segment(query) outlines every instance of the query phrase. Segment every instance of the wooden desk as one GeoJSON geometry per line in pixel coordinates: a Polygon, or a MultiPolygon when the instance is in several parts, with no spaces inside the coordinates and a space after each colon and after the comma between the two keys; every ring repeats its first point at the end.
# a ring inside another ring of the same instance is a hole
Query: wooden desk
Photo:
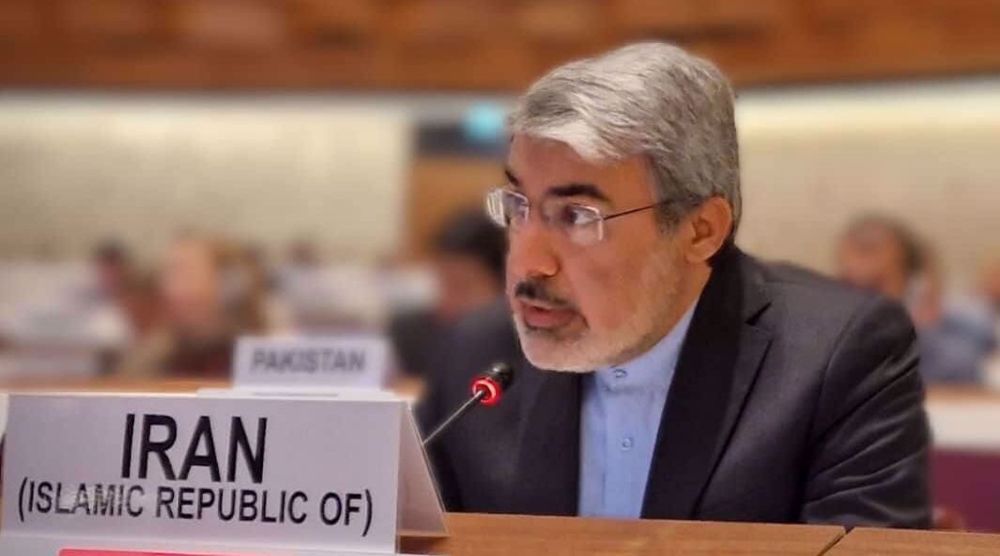
{"type": "Polygon", "coordinates": [[[830,556],[867,556],[871,555],[892,556],[993,556],[1000,554],[1000,535],[922,531],[862,528],[856,528],[846,535],[826,554],[830,556]]]}
{"type": "Polygon", "coordinates": [[[475,514],[450,514],[446,517],[450,536],[437,538],[402,535],[401,548],[404,553],[497,556],[501,555],[522,556],[534,555],[559,556],[594,554],[610,555],[665,554],[820,555],[845,534],[842,527],[733,523],[691,522],[648,520],[634,521],[576,518],[475,514]]]}

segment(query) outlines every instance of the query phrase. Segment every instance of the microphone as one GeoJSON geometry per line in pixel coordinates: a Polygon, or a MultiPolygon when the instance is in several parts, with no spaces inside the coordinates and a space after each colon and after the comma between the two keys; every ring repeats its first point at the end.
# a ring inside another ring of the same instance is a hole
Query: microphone
{"type": "Polygon", "coordinates": [[[422,445],[425,448],[462,416],[477,405],[493,406],[498,404],[505,390],[512,384],[514,376],[512,368],[506,363],[499,362],[493,364],[490,369],[473,380],[471,386],[472,396],[460,406],[445,420],[440,424],[423,440],[422,445]]]}

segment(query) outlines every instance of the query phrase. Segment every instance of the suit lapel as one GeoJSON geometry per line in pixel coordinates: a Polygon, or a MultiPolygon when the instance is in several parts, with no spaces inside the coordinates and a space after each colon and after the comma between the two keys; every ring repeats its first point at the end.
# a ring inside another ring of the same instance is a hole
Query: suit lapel
{"type": "Polygon", "coordinates": [[[701,297],[681,353],[660,426],[649,473],[642,514],[644,518],[693,519],[699,499],[727,443],[771,340],[768,330],[753,326],[752,321],[769,303],[758,268],[735,248],[730,248],[719,260],[701,297]]]}
{"type": "Polygon", "coordinates": [[[512,511],[516,513],[554,515],[576,515],[578,499],[580,395],[580,378],[578,374],[538,370],[525,363],[522,372],[526,389],[523,401],[518,460],[517,484],[512,487],[512,511]]]}

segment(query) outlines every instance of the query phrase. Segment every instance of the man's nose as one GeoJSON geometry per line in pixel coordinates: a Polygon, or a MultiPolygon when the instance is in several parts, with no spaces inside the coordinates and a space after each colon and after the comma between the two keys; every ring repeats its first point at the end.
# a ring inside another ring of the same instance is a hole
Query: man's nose
{"type": "Polygon", "coordinates": [[[508,268],[512,276],[518,279],[536,277],[550,277],[559,272],[559,261],[553,243],[552,233],[541,223],[530,219],[509,235],[508,268]]]}

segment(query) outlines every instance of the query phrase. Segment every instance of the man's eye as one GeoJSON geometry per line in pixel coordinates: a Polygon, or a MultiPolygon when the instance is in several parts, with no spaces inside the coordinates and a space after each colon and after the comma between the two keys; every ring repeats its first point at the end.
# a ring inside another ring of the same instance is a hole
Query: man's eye
{"type": "Polygon", "coordinates": [[[585,225],[593,222],[597,217],[596,213],[591,209],[572,205],[568,205],[563,208],[561,216],[561,220],[567,225],[578,226],[585,225]]]}
{"type": "Polygon", "coordinates": [[[525,211],[526,203],[521,199],[514,197],[509,197],[504,200],[504,211],[507,217],[512,218],[520,216],[525,211]]]}

